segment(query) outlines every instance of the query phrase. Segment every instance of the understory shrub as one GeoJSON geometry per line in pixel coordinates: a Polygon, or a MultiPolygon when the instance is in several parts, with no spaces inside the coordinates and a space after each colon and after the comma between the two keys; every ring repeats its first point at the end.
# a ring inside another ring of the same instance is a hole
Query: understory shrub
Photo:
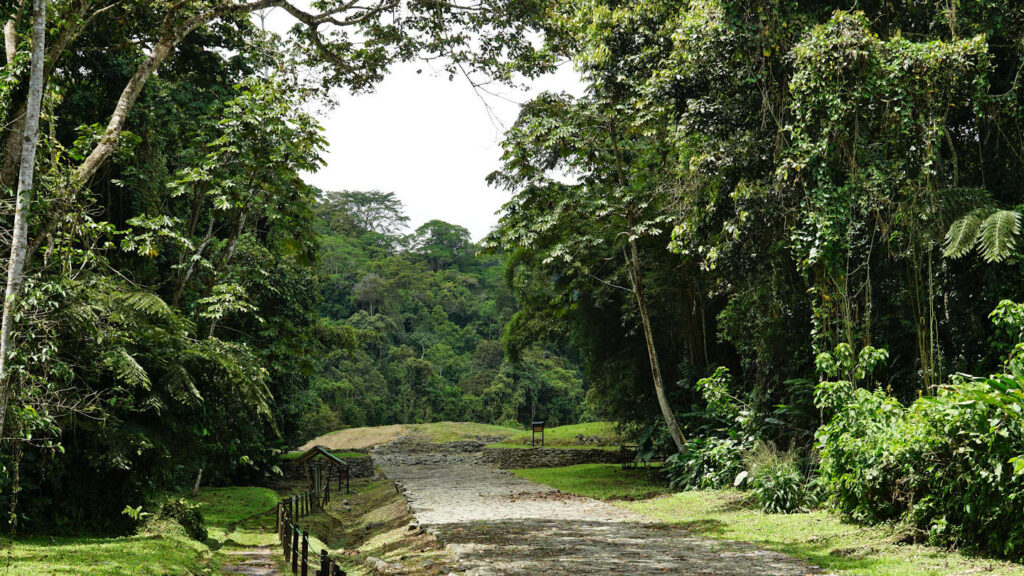
{"type": "Polygon", "coordinates": [[[752,492],[761,510],[766,513],[789,513],[803,510],[815,504],[813,483],[809,481],[800,464],[799,456],[795,450],[779,451],[772,443],[759,443],[745,455],[746,471],[737,478],[736,485],[745,482],[752,492]]]}
{"type": "Polygon", "coordinates": [[[202,514],[199,505],[189,502],[183,498],[166,502],[162,507],[160,517],[174,520],[182,526],[190,537],[201,542],[207,540],[208,534],[202,514]]]}
{"type": "Polygon", "coordinates": [[[833,503],[845,513],[860,521],[906,520],[933,543],[946,543],[977,548],[1012,558],[1024,557],[1024,475],[1019,473],[1024,446],[1022,372],[1015,364],[1010,374],[982,379],[960,379],[940,389],[935,396],[921,398],[906,408],[882,391],[851,390],[830,421],[817,432],[821,458],[820,472],[822,483],[833,503]]]}
{"type": "Polygon", "coordinates": [[[713,438],[699,438],[689,441],[687,452],[670,455],[665,462],[663,471],[672,488],[693,489],[718,489],[731,486],[736,478],[743,470],[743,450],[740,443],[732,439],[713,438]]]}

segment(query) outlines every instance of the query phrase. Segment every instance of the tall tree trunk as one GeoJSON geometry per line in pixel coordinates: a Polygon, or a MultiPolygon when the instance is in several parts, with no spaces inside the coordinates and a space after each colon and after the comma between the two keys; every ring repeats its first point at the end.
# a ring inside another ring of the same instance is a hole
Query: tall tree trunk
{"type": "Polygon", "coordinates": [[[16,23],[14,19],[6,21],[4,28],[5,52],[7,65],[12,64],[16,55],[17,47],[17,34],[16,23]]]}
{"type": "Polygon", "coordinates": [[[199,467],[197,475],[194,482],[193,488],[191,493],[193,497],[198,496],[199,490],[201,483],[204,469],[203,466],[199,467]]]}
{"type": "Polygon", "coordinates": [[[679,452],[685,452],[687,443],[670,405],[665,390],[659,359],[655,345],[646,299],[642,275],[639,263],[639,255],[635,239],[629,239],[630,253],[629,262],[631,269],[631,276],[633,288],[640,314],[657,398],[665,422],[669,432],[679,452]]]}
{"type": "MultiPolygon", "coordinates": [[[[224,255],[218,268],[223,269],[227,267],[231,260],[235,252],[238,241],[244,229],[247,218],[247,209],[243,209],[240,213],[235,227],[225,249],[224,255]]],[[[218,320],[212,319],[209,327],[208,336],[211,339],[214,335],[218,320]]],[[[215,280],[211,280],[211,286],[215,280]]]]}
{"type": "MultiPolygon", "coordinates": [[[[635,223],[632,208],[627,205],[626,216],[629,239],[629,253],[626,258],[630,271],[630,278],[640,314],[657,398],[667,428],[679,452],[685,452],[687,443],[675,417],[665,392],[659,357],[655,345],[647,304],[636,239],[632,236],[635,223]]],[[[624,189],[627,184],[626,175],[618,142],[617,126],[614,118],[609,118],[609,127],[616,167],[617,184],[624,189]]]]}
{"type": "Polygon", "coordinates": [[[33,0],[34,12],[32,30],[32,47],[29,88],[18,190],[5,296],[0,331],[0,438],[2,438],[5,419],[11,394],[9,371],[9,357],[11,353],[11,340],[16,302],[23,280],[28,241],[28,220],[33,191],[33,182],[36,152],[39,134],[39,124],[43,86],[46,21],[46,0],[33,0]]]}

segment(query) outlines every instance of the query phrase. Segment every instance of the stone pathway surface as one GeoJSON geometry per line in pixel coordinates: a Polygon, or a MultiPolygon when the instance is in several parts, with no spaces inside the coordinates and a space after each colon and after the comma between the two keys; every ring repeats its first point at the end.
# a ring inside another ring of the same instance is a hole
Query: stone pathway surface
{"type": "Polygon", "coordinates": [[[225,552],[231,557],[229,564],[223,568],[224,573],[239,574],[250,576],[278,576],[277,563],[280,553],[277,547],[265,546],[225,552]]]}
{"type": "Polygon", "coordinates": [[[458,573],[468,576],[530,575],[559,576],[595,576],[633,574],[796,576],[819,573],[816,569],[782,554],[760,550],[748,544],[695,537],[679,527],[653,523],[636,514],[599,501],[567,494],[519,478],[510,473],[482,465],[473,453],[447,450],[437,455],[421,448],[411,451],[402,450],[400,443],[375,451],[374,459],[405,493],[421,525],[436,534],[455,554],[458,573]]]}

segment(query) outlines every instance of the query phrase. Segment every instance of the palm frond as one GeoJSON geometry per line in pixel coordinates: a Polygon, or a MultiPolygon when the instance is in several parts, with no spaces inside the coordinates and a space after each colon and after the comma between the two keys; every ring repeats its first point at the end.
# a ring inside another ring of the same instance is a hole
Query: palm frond
{"type": "Polygon", "coordinates": [[[944,256],[955,259],[961,257],[966,254],[977,244],[978,238],[978,234],[982,221],[976,213],[972,212],[955,221],[950,227],[946,234],[945,243],[944,256]]]}
{"type": "Polygon", "coordinates": [[[999,262],[1006,259],[1014,251],[1016,239],[1020,232],[1020,215],[1014,210],[1000,210],[993,213],[981,222],[979,233],[979,246],[986,261],[990,262],[999,262]]]}

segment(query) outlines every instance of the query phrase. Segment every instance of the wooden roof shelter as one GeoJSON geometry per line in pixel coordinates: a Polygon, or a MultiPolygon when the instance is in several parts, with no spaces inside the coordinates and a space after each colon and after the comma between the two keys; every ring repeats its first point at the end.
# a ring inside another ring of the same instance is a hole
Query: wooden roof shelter
{"type": "Polygon", "coordinates": [[[346,492],[349,492],[349,466],[348,462],[331,453],[326,447],[317,445],[311,448],[294,460],[294,465],[300,467],[305,470],[310,489],[319,494],[329,490],[330,480],[337,478],[339,492],[344,479],[346,492]]]}

